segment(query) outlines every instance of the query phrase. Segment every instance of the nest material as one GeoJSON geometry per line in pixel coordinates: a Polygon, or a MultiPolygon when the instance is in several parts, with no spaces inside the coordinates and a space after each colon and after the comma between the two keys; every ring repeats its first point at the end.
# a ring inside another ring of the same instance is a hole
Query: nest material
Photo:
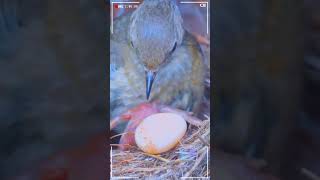
{"type": "Polygon", "coordinates": [[[116,149],[112,149],[111,165],[111,175],[112,179],[117,179],[120,177],[133,177],[141,179],[179,179],[182,177],[210,177],[209,167],[210,151],[209,147],[210,137],[210,119],[208,116],[199,127],[191,125],[189,126],[185,136],[184,136],[179,144],[173,149],[165,153],[158,155],[153,155],[147,154],[135,147],[127,151],[123,151],[116,149]]]}

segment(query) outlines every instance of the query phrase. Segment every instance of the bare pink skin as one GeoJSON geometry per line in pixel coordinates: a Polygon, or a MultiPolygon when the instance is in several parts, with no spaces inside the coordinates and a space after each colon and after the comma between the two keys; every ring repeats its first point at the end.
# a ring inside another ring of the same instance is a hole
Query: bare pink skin
{"type": "Polygon", "coordinates": [[[121,116],[123,120],[127,120],[129,121],[127,126],[124,132],[126,133],[121,136],[120,143],[121,144],[120,149],[125,150],[129,148],[130,146],[134,146],[136,145],[134,137],[134,133],[137,127],[141,122],[142,120],[151,115],[160,112],[157,106],[154,104],[143,103],[125,113],[121,116]]]}
{"type": "Polygon", "coordinates": [[[158,103],[143,103],[131,109],[125,113],[118,117],[112,120],[110,124],[110,128],[111,130],[116,126],[123,121],[129,121],[129,122],[120,140],[120,146],[119,146],[121,150],[126,150],[132,146],[136,146],[136,145],[134,137],[134,133],[137,127],[141,122],[142,120],[151,115],[157,113],[166,112],[179,114],[181,116],[189,123],[193,125],[198,126],[202,123],[200,120],[190,115],[192,114],[181,110],[169,107],[170,106],[161,105],[158,103]]]}

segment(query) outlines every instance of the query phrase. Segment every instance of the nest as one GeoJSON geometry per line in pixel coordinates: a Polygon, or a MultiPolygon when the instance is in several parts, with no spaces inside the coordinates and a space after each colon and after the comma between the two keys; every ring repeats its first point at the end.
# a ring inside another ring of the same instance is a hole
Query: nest
{"type": "Polygon", "coordinates": [[[116,149],[112,149],[111,163],[111,179],[127,178],[150,179],[179,179],[182,177],[210,177],[209,167],[210,163],[209,164],[210,155],[209,151],[210,145],[209,146],[210,138],[210,118],[206,115],[206,120],[202,121],[201,125],[197,127],[198,126],[189,125],[186,134],[175,148],[165,153],[158,155],[152,155],[145,153],[136,147],[132,148],[127,151],[123,151],[116,149]]]}

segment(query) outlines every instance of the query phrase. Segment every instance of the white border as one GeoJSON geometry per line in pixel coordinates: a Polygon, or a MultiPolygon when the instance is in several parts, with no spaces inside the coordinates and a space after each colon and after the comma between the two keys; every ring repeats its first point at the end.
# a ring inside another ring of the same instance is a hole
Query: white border
{"type": "Polygon", "coordinates": [[[113,177],[112,166],[112,147],[111,145],[110,156],[110,179],[135,179],[139,177],[127,177],[123,176],[122,178],[122,176],[118,177],[113,177]]]}
{"type": "MultiPolygon", "coordinates": [[[[110,156],[110,179],[136,179],[139,177],[113,177],[112,166],[112,147],[111,145],[110,156]]],[[[207,155],[206,162],[207,160],[207,177],[181,177],[181,179],[191,179],[195,178],[202,179],[209,179],[210,177],[209,175],[208,177],[209,173],[209,147],[206,148],[207,155]]]]}
{"type": "Polygon", "coordinates": [[[209,34],[209,2],[198,2],[186,1],[182,1],[179,3],[186,4],[206,4],[207,14],[206,12],[207,15],[207,19],[206,17],[207,21],[206,19],[207,25],[206,23],[207,29],[206,27],[207,31],[207,34],[209,34]]]}
{"type": "Polygon", "coordinates": [[[206,150],[207,154],[207,159],[206,157],[207,165],[207,177],[181,177],[181,179],[195,179],[193,178],[202,179],[210,179],[209,172],[209,148],[208,146],[206,150]]]}
{"type": "MultiPolygon", "coordinates": [[[[186,4],[196,3],[198,4],[205,3],[207,8],[207,34],[209,34],[209,2],[197,2],[183,1],[179,3],[186,4]]],[[[111,145],[110,156],[110,175],[111,179],[135,179],[139,177],[113,177],[112,168],[112,147],[111,145]]],[[[211,178],[208,176],[209,170],[209,154],[208,150],[209,148],[207,146],[207,177],[181,177],[181,179],[192,179],[194,178],[207,179],[211,178]]],[[[111,33],[113,33],[113,4],[115,3],[119,3],[119,4],[123,3],[123,4],[127,3],[127,4],[131,3],[134,4],[138,4],[141,2],[111,2],[111,33]]]]}
{"type": "MultiPolygon", "coordinates": [[[[182,1],[179,3],[186,4],[201,4],[205,3],[206,4],[207,14],[206,23],[207,21],[206,27],[207,25],[206,31],[207,29],[207,34],[209,34],[209,2],[196,2],[186,1],[182,1]]],[[[114,8],[113,4],[115,3],[122,4],[120,3],[125,4],[139,4],[140,2],[113,2],[111,0],[111,34],[113,34],[113,6],[114,8]]]]}
{"type": "Polygon", "coordinates": [[[113,34],[113,6],[114,8],[113,4],[115,3],[118,4],[122,4],[120,3],[125,4],[138,4],[141,2],[112,2],[111,0],[111,34],[113,34]]]}

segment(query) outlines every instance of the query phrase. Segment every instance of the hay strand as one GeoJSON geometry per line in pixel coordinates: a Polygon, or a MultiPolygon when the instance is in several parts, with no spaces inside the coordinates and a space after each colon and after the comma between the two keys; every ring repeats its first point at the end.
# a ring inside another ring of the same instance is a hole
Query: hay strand
{"type": "MultiPolygon", "coordinates": [[[[206,177],[211,174],[208,171],[209,165],[205,159],[209,159],[210,154],[207,153],[207,149],[210,148],[209,142],[210,140],[210,118],[206,115],[207,119],[198,124],[200,126],[189,126],[186,134],[176,148],[168,152],[158,155],[151,155],[143,152],[136,147],[132,147],[129,151],[123,151],[112,148],[112,162],[111,166],[112,170],[112,176],[115,180],[118,177],[130,177],[142,179],[179,179],[182,177],[206,177]]],[[[117,146],[114,143],[113,146],[117,146]]]]}

